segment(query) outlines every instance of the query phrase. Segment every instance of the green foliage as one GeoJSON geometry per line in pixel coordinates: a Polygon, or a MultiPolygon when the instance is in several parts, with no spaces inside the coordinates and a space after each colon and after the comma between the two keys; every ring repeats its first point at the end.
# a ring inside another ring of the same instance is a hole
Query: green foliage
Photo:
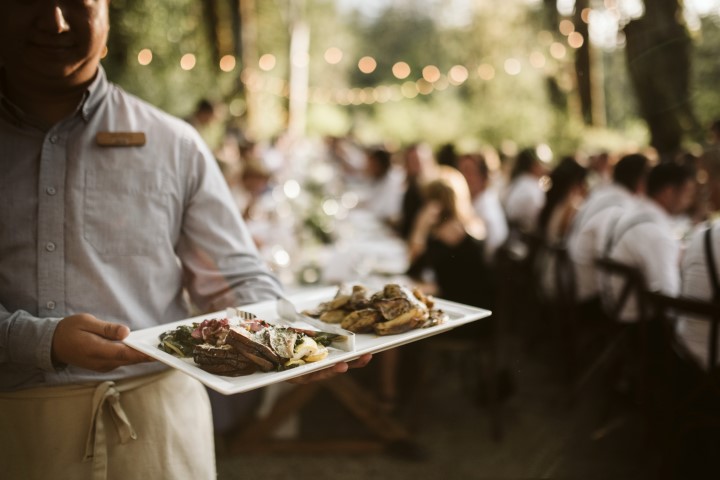
{"type": "MultiPolygon", "coordinates": [[[[565,153],[577,149],[616,149],[647,142],[647,132],[640,121],[628,78],[624,49],[602,52],[607,128],[587,130],[578,119],[570,48],[567,57],[558,61],[549,54],[549,41],[539,34],[546,22],[536,2],[534,9],[526,0],[466,2],[470,9],[465,17],[450,17],[448,6],[463,3],[437,0],[411,0],[388,2],[391,7],[372,18],[354,13],[339,16],[335,0],[304,0],[304,17],[310,28],[310,88],[330,94],[324,103],[310,103],[306,127],[309,135],[341,135],[350,132],[369,144],[388,140],[400,144],[423,140],[435,145],[450,142],[466,145],[491,145],[548,143],[556,153],[565,153]],[[370,105],[337,105],[335,94],[357,87],[397,86],[419,79],[424,65],[436,65],[445,75],[453,65],[466,65],[471,75],[466,82],[411,99],[402,99],[370,105]],[[373,55],[379,66],[370,74],[361,73],[357,67],[359,57],[373,55]],[[390,71],[397,61],[407,62],[413,71],[407,79],[399,80],[390,71]],[[339,47],[345,55],[337,65],[329,65],[323,57],[328,47],[339,47]],[[503,64],[507,58],[519,59],[522,70],[516,77],[504,72],[503,64]],[[478,77],[477,68],[481,63],[494,66],[495,77],[485,81],[478,77]],[[543,54],[547,62],[537,69],[527,61],[532,52],[543,54]]],[[[108,56],[103,62],[110,78],[133,93],[177,115],[186,116],[202,96],[218,101],[244,97],[238,81],[240,69],[256,65],[238,65],[232,73],[222,73],[212,58],[208,30],[218,31],[221,56],[236,44],[228,17],[232,0],[218,0],[219,24],[209,29],[201,1],[195,0],[112,0],[111,5],[111,30],[108,56]],[[195,53],[198,64],[190,71],[181,70],[178,62],[184,53],[195,53]],[[136,57],[142,48],[153,50],[152,64],[141,67],[136,57]]],[[[717,88],[720,69],[716,51],[720,42],[720,27],[717,17],[704,19],[694,44],[692,96],[698,117],[704,125],[720,115],[720,92],[717,88]]],[[[278,61],[272,70],[261,74],[267,79],[287,82],[289,70],[290,23],[292,19],[291,0],[256,0],[257,55],[272,53],[278,61]]],[[[287,98],[265,90],[257,94],[260,113],[258,131],[261,138],[269,138],[285,129],[287,98]]],[[[554,39],[565,41],[557,32],[554,39]]]]}
{"type": "Polygon", "coordinates": [[[213,61],[204,28],[201,4],[196,0],[170,0],[151,2],[136,0],[113,0],[110,4],[111,29],[108,44],[108,55],[102,62],[111,80],[121,85],[128,91],[176,115],[185,116],[191,112],[199,99],[205,97],[219,101],[225,93],[232,88],[236,74],[224,74],[213,61]],[[180,69],[180,58],[186,53],[194,53],[198,62],[193,70],[187,71],[180,69]],[[139,65],[137,57],[139,52],[146,47],[153,52],[152,62],[146,66],[139,65]]]}
{"type": "Polygon", "coordinates": [[[720,45],[720,16],[703,18],[702,29],[695,39],[695,45],[693,59],[693,76],[691,89],[694,107],[700,123],[705,127],[720,117],[720,89],[718,85],[720,77],[720,61],[718,61],[718,49],[720,45]]]}

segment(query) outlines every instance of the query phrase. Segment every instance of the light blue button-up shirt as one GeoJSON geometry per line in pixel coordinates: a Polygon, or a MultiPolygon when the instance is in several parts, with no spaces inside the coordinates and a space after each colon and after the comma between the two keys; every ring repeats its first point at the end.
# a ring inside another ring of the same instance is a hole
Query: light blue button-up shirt
{"type": "Polygon", "coordinates": [[[47,129],[25,115],[0,93],[0,391],[36,386],[119,379],[156,371],[164,367],[156,362],[124,367],[102,374],[74,367],[55,368],[51,361],[51,343],[56,324],[65,316],[86,311],[104,320],[122,323],[136,330],[188,317],[184,289],[197,307],[205,312],[279,296],[282,287],[260,259],[214,158],[193,128],[132,96],[108,82],[101,68],[74,115],[47,129]],[[106,147],[96,144],[97,132],[144,132],[147,140],[145,146],[106,147]]]}

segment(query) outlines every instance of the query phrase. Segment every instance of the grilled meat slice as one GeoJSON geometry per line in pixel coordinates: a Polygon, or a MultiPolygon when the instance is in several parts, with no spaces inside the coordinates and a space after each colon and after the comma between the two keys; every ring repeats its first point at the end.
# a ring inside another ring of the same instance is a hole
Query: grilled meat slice
{"type": "Polygon", "coordinates": [[[252,373],[256,370],[256,365],[229,345],[215,346],[207,344],[196,345],[193,351],[193,359],[202,369],[211,373],[231,376],[246,375],[252,373]]]}
{"type": "MultiPolygon", "coordinates": [[[[239,329],[231,328],[226,339],[227,343],[240,352],[245,351],[249,352],[254,355],[259,356],[268,360],[277,365],[282,363],[282,360],[279,355],[270,348],[259,341],[251,337],[254,335],[249,332],[239,329]]],[[[262,335],[262,331],[258,333],[262,335]]]]}
{"type": "Polygon", "coordinates": [[[250,375],[255,372],[257,368],[255,364],[249,363],[243,367],[238,367],[228,364],[206,365],[203,364],[199,365],[201,369],[213,374],[233,377],[238,376],[250,375]]]}
{"type": "Polygon", "coordinates": [[[260,355],[250,351],[249,349],[240,351],[240,355],[241,355],[258,367],[262,372],[268,372],[276,369],[277,365],[260,355]]]}

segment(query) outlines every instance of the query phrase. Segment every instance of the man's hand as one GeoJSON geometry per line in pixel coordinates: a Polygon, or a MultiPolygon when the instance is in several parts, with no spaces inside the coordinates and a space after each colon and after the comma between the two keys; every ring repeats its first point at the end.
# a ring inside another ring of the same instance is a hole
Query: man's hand
{"type": "Polygon", "coordinates": [[[151,358],[119,342],[130,334],[130,329],[124,325],[103,321],[89,314],[76,314],[63,319],[57,324],[52,343],[52,359],[54,363],[67,364],[101,372],[106,372],[121,366],[150,361],[151,358]]]}
{"type": "Polygon", "coordinates": [[[300,384],[305,384],[325,380],[341,373],[345,373],[348,369],[355,368],[361,368],[367,365],[372,358],[372,354],[366,354],[353,361],[349,362],[343,362],[335,364],[334,366],[292,379],[288,381],[289,383],[300,384]]]}

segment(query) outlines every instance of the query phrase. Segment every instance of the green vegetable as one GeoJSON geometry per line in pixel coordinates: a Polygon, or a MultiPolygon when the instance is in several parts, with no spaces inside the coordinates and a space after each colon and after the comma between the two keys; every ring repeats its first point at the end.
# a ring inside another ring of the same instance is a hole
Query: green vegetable
{"type": "Polygon", "coordinates": [[[203,341],[192,337],[192,333],[199,325],[195,323],[190,326],[182,326],[178,327],[174,330],[163,332],[159,337],[160,343],[158,347],[165,352],[182,358],[192,356],[194,347],[203,341]]]}

